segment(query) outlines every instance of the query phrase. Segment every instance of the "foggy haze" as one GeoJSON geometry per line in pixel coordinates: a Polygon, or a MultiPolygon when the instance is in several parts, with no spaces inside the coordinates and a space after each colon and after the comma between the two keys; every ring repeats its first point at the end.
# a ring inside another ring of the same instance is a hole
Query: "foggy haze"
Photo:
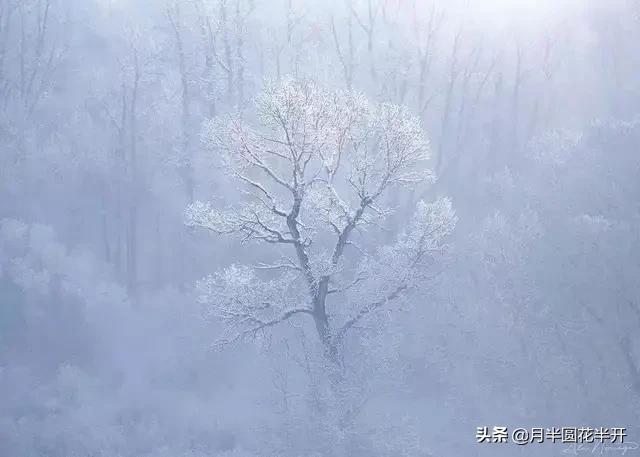
{"type": "Polygon", "coordinates": [[[640,454],[640,11],[638,0],[0,0],[0,457],[415,457],[612,454],[640,454]],[[551,441],[552,428],[625,429],[624,445],[596,439],[581,448],[566,439],[551,441]],[[513,430],[544,428],[545,443],[515,444],[513,430]],[[508,427],[508,442],[496,442],[500,427],[508,427]],[[483,427],[496,435],[483,441],[483,427]]]}

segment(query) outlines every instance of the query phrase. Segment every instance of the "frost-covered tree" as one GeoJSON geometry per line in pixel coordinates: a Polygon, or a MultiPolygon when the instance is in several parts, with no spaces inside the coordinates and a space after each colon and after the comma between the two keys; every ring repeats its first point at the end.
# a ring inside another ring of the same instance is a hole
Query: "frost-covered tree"
{"type": "Polygon", "coordinates": [[[211,312],[226,321],[227,332],[222,342],[226,343],[259,333],[297,316],[311,317],[327,355],[338,363],[345,336],[366,318],[382,309],[400,304],[410,291],[420,285],[433,274],[433,265],[456,221],[451,202],[443,198],[431,203],[418,201],[413,218],[396,225],[401,228],[392,245],[375,247],[375,231],[394,209],[385,204],[385,195],[393,188],[409,190],[434,178],[425,164],[429,157],[429,144],[420,122],[403,107],[387,103],[373,104],[358,92],[327,90],[308,80],[286,79],[278,83],[269,84],[255,100],[257,127],[248,126],[239,116],[227,116],[206,122],[203,135],[205,144],[237,185],[239,196],[224,208],[212,203],[194,202],[186,211],[187,224],[204,228],[216,233],[237,235],[241,242],[257,242],[274,247],[271,261],[254,265],[233,265],[206,278],[200,284],[203,300],[210,305],[211,312]]]}

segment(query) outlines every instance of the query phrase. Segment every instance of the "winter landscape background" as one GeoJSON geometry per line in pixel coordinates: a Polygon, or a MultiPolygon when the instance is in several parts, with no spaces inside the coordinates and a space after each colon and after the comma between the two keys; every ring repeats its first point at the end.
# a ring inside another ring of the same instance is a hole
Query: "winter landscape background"
{"type": "Polygon", "coordinates": [[[629,443],[640,440],[640,2],[627,0],[0,0],[0,457],[388,457],[415,456],[564,455],[567,446],[549,443],[528,445],[476,443],[476,427],[626,427],[629,443]]]}

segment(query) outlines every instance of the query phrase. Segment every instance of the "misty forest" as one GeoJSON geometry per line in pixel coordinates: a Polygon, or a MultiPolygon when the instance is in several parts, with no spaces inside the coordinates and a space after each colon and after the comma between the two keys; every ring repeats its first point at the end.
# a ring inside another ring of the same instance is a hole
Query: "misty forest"
{"type": "Polygon", "coordinates": [[[431,457],[513,455],[560,456],[561,445],[478,444],[477,427],[626,426],[629,441],[640,441],[640,1],[629,0],[0,0],[0,457],[431,457]]]}

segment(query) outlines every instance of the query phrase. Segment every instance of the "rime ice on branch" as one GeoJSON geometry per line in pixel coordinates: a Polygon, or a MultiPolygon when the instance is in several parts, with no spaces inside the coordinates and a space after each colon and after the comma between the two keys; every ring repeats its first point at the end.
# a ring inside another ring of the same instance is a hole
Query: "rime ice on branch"
{"type": "Polygon", "coordinates": [[[310,81],[287,79],[267,86],[256,101],[258,127],[250,127],[237,116],[227,116],[206,122],[203,134],[204,143],[238,185],[239,198],[227,208],[219,208],[210,203],[196,202],[186,209],[186,224],[207,229],[218,234],[238,235],[242,242],[252,241],[271,245],[282,261],[251,266],[232,266],[201,281],[202,298],[210,307],[211,312],[227,322],[227,342],[250,336],[300,314],[311,317],[328,354],[337,355],[344,337],[357,323],[378,310],[400,300],[425,277],[427,268],[444,246],[444,240],[454,227],[456,218],[449,199],[441,199],[432,203],[418,202],[413,219],[405,222],[394,244],[367,252],[356,245],[356,240],[366,244],[368,229],[377,225],[392,213],[392,209],[384,204],[385,194],[394,187],[409,190],[434,178],[426,163],[429,156],[429,143],[419,120],[404,107],[386,103],[372,104],[359,92],[327,90],[310,81]],[[269,275],[260,274],[260,270],[269,270],[269,275]]]}

